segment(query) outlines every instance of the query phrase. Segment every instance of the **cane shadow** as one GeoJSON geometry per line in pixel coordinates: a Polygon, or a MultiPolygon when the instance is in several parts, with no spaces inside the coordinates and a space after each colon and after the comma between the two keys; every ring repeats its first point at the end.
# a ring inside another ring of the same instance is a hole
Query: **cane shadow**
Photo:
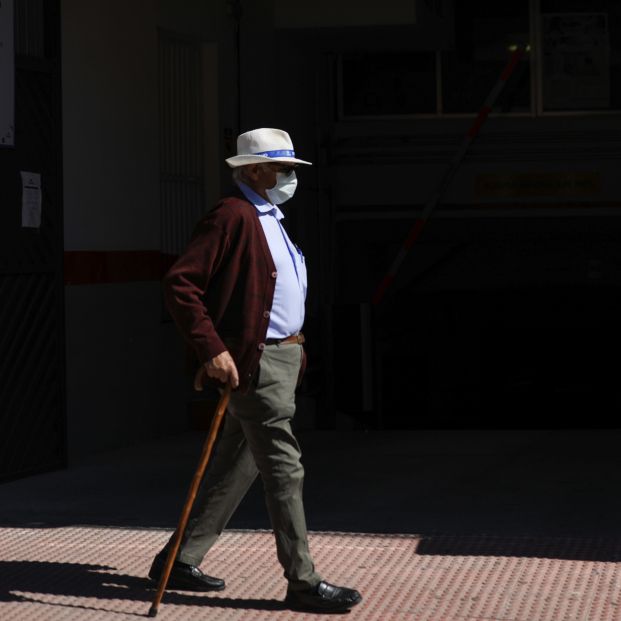
{"type": "MultiPolygon", "coordinates": [[[[38,603],[57,607],[104,611],[117,614],[121,611],[97,605],[46,601],[42,596],[46,595],[95,599],[100,601],[113,600],[139,601],[145,603],[145,614],[123,611],[122,614],[142,617],[147,615],[147,609],[155,597],[156,589],[154,583],[146,578],[124,574],[113,573],[117,568],[104,565],[55,562],[23,561],[0,561],[0,602],[25,602],[38,603]]],[[[212,608],[245,609],[268,611],[277,611],[286,609],[282,601],[273,599],[211,597],[206,594],[191,594],[174,591],[166,591],[163,598],[163,605],[201,606],[212,608]]]]}

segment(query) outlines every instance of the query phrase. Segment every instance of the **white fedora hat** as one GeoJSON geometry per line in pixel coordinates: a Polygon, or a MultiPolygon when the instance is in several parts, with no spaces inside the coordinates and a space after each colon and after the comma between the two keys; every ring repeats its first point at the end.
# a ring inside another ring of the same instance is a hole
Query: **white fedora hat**
{"type": "Polygon", "coordinates": [[[291,139],[286,131],[270,128],[259,128],[239,135],[237,139],[237,155],[225,160],[230,167],[237,167],[256,163],[277,162],[313,165],[309,162],[296,158],[291,139]]]}

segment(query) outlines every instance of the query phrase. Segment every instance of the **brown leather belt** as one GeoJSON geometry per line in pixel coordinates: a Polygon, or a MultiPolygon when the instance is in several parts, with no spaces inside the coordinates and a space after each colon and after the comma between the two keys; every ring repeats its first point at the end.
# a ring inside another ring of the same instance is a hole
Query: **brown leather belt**
{"type": "Polygon", "coordinates": [[[299,332],[299,334],[289,336],[282,339],[272,338],[265,340],[265,344],[269,345],[298,344],[302,344],[305,342],[305,338],[303,334],[299,332]]]}

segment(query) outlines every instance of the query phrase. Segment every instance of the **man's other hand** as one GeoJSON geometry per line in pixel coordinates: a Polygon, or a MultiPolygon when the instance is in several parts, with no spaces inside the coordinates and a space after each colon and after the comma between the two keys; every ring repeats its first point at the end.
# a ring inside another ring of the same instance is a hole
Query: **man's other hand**
{"type": "Polygon", "coordinates": [[[202,391],[205,378],[205,374],[210,377],[218,380],[225,384],[230,383],[233,389],[237,388],[239,384],[239,377],[237,369],[232,357],[228,351],[225,351],[220,354],[201,366],[196,373],[194,381],[194,389],[197,391],[202,391]]]}

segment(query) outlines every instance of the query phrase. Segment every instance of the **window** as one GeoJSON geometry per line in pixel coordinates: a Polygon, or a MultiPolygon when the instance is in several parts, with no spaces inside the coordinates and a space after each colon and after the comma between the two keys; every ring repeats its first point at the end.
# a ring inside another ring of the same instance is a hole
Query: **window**
{"type": "MultiPolygon", "coordinates": [[[[456,3],[456,44],[454,50],[441,52],[441,70],[443,105],[443,112],[449,114],[477,112],[498,80],[509,58],[511,49],[518,45],[527,45],[529,41],[529,5],[524,0],[485,1],[456,3]]],[[[525,55],[513,72],[510,80],[496,101],[495,110],[505,112],[531,112],[530,68],[529,57],[525,55]]]]}
{"type": "Polygon", "coordinates": [[[602,110],[621,110],[621,4],[616,0],[541,0],[540,28],[541,32],[541,107],[543,111],[602,110]]]}
{"type": "Polygon", "coordinates": [[[581,112],[621,111],[621,0],[479,0],[455,3],[455,46],[452,50],[428,51],[343,53],[340,65],[340,111],[342,118],[367,118],[428,115],[433,116],[476,114],[498,82],[512,51],[521,45],[528,51],[517,64],[494,104],[494,113],[535,115],[581,112]]]}
{"type": "Polygon", "coordinates": [[[344,116],[377,115],[400,115],[434,113],[437,107],[435,82],[436,78],[435,52],[410,52],[408,53],[365,53],[344,55],[342,59],[343,111],[344,116]]]}

